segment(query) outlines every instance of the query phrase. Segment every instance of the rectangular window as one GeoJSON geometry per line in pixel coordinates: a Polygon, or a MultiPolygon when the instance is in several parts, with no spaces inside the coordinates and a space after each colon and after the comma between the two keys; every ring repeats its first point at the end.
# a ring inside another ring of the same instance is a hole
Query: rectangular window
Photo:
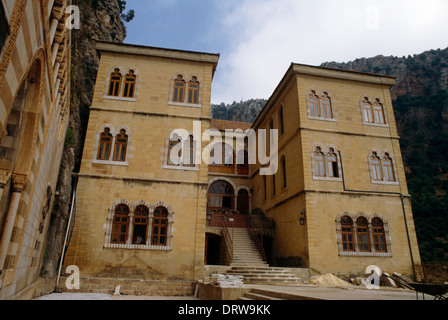
{"type": "Polygon", "coordinates": [[[328,169],[327,167],[328,172],[328,176],[333,178],[337,178],[339,177],[339,173],[337,159],[336,155],[328,155],[327,158],[327,163],[328,169]]]}
{"type": "Polygon", "coordinates": [[[332,119],[333,117],[331,105],[330,100],[325,99],[323,100],[322,101],[323,117],[325,118],[332,119]]]}
{"type": "Polygon", "coordinates": [[[381,161],[378,159],[373,159],[371,160],[372,170],[373,180],[377,181],[381,181],[383,178],[382,179],[381,161]]]}
{"type": "Polygon", "coordinates": [[[189,83],[188,102],[190,104],[198,104],[198,100],[199,84],[195,83],[189,83]]]}
{"type": "Polygon", "coordinates": [[[324,156],[322,155],[315,155],[314,160],[315,158],[315,176],[320,177],[325,177],[325,171],[324,156]]]}
{"type": "Polygon", "coordinates": [[[363,252],[370,252],[369,234],[368,229],[367,227],[359,227],[357,228],[358,242],[358,246],[360,251],[363,252]]]}
{"type": "Polygon", "coordinates": [[[353,236],[352,228],[348,227],[344,228],[343,226],[342,231],[342,238],[343,250],[346,251],[354,251],[354,247],[353,236]]]}
{"type": "Polygon", "coordinates": [[[311,114],[311,116],[316,117],[320,117],[320,111],[318,99],[314,98],[310,99],[309,100],[311,114]]]}
{"type": "Polygon", "coordinates": [[[383,109],[381,105],[375,105],[373,106],[375,121],[375,123],[380,124],[385,124],[385,121],[383,109]]]}
{"type": "Polygon", "coordinates": [[[363,105],[362,109],[363,117],[364,122],[369,123],[373,123],[374,121],[372,112],[372,108],[371,105],[363,105]]]}
{"type": "Polygon", "coordinates": [[[384,172],[384,179],[387,181],[394,182],[395,180],[394,172],[392,164],[392,161],[388,160],[383,160],[384,172]]]}

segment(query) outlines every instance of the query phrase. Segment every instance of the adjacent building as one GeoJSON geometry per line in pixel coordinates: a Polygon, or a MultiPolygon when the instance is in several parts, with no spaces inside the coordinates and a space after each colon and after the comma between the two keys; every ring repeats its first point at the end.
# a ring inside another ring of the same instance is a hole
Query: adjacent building
{"type": "Polygon", "coordinates": [[[61,0],[24,1],[2,0],[0,6],[0,178],[0,299],[20,299],[32,297],[39,277],[51,211],[69,116],[70,76],[70,29],[66,27],[65,22],[70,13],[65,12],[71,1],[61,0]]]}

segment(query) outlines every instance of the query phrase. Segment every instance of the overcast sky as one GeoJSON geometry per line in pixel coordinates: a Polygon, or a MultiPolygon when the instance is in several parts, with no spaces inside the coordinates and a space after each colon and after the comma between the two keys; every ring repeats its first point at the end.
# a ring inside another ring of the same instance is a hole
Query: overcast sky
{"type": "Polygon", "coordinates": [[[311,1],[293,0],[127,0],[127,10],[134,9],[137,15],[127,26],[128,33],[126,43],[221,54],[220,60],[213,84],[212,103],[227,103],[254,98],[269,98],[292,62],[314,65],[329,61],[347,62],[359,58],[380,55],[406,56],[433,49],[444,49],[448,47],[448,1],[444,0],[317,0],[311,1]]]}

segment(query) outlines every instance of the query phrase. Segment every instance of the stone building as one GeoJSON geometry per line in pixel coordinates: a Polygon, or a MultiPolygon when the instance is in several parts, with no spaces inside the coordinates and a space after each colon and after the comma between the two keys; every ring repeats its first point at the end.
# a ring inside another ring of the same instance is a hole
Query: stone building
{"type": "Polygon", "coordinates": [[[98,42],[97,48],[101,57],[78,181],[76,201],[76,221],[64,265],[78,265],[82,277],[90,276],[109,277],[132,275],[151,280],[185,279],[190,280],[202,279],[204,266],[206,210],[206,195],[208,184],[208,167],[203,163],[196,164],[185,157],[177,158],[168,156],[179,142],[171,136],[173,130],[178,128],[186,130],[186,157],[202,150],[194,144],[210,126],[210,108],[212,80],[220,55],[104,42],[98,42]]]}
{"type": "Polygon", "coordinates": [[[0,280],[0,299],[18,299],[31,297],[35,290],[40,271],[51,210],[65,137],[69,112],[70,30],[65,23],[71,12],[65,13],[70,1],[65,0],[17,1],[1,0],[0,5],[0,145],[0,280]]]}
{"type": "Polygon", "coordinates": [[[164,282],[178,280],[187,282],[203,279],[205,265],[234,265],[242,262],[236,255],[238,242],[232,234],[247,229],[260,252],[260,261],[250,258],[250,262],[262,266],[305,268],[315,273],[332,273],[340,275],[360,275],[371,265],[410,275],[420,260],[390,93],[396,79],[391,77],[295,64],[291,65],[254,124],[210,119],[211,84],[220,55],[104,42],[97,42],[97,48],[101,57],[77,188],[75,224],[64,266],[78,265],[82,278],[125,278],[164,282]],[[268,130],[266,152],[270,157],[273,175],[263,173],[270,161],[255,161],[251,155],[253,148],[248,132],[260,133],[262,128],[268,130]]]}
{"type": "Polygon", "coordinates": [[[261,210],[276,222],[276,237],[271,240],[273,258],[285,265],[300,265],[320,274],[331,273],[343,275],[363,274],[368,266],[375,265],[390,272],[397,272],[410,275],[414,273],[413,266],[421,264],[412,213],[390,93],[395,81],[393,77],[292,64],[262,112],[253,125],[253,129],[278,129],[278,170],[275,175],[263,176],[258,172],[262,166],[258,164],[251,169],[254,187],[252,206],[261,210]]]}

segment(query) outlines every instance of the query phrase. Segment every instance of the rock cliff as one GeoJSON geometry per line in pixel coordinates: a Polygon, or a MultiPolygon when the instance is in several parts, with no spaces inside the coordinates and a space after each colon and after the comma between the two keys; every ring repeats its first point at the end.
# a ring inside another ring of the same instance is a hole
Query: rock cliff
{"type": "Polygon", "coordinates": [[[81,29],[72,31],[71,90],[71,116],[59,176],[58,184],[47,239],[46,250],[42,267],[41,276],[47,278],[54,278],[57,274],[59,261],[62,251],[70,209],[72,193],[75,180],[73,174],[79,172],[80,163],[89,114],[89,108],[91,104],[98,66],[99,58],[95,49],[95,40],[118,42],[123,42],[126,35],[126,28],[121,19],[122,8],[120,0],[81,0],[76,3],[80,8],[81,16],[81,29]]]}

